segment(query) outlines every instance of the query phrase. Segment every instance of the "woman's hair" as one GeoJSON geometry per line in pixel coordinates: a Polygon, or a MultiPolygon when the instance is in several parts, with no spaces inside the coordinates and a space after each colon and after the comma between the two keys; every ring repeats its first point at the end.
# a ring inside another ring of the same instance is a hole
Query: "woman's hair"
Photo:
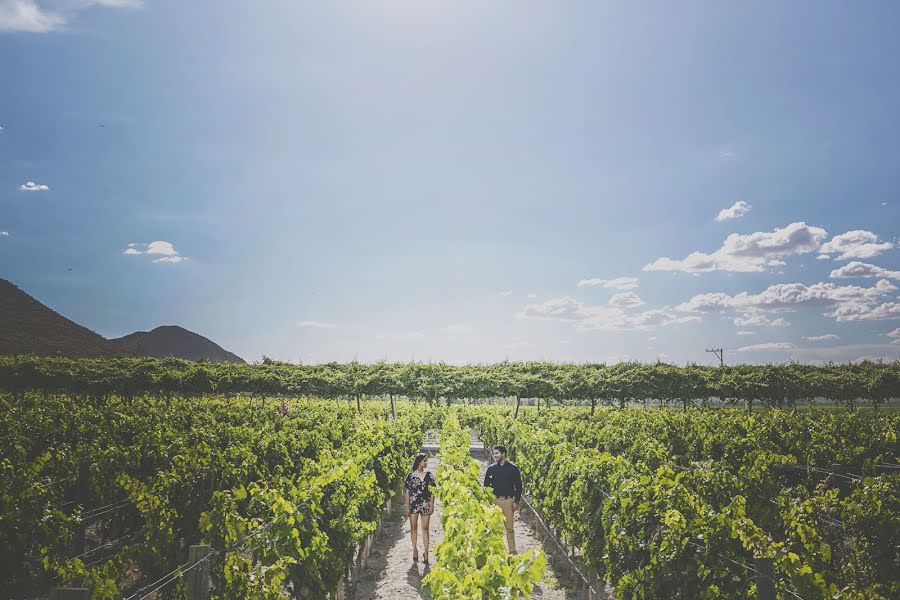
{"type": "Polygon", "coordinates": [[[412,472],[418,470],[420,464],[423,460],[427,460],[427,455],[424,453],[418,453],[414,459],[412,466],[412,472]]]}

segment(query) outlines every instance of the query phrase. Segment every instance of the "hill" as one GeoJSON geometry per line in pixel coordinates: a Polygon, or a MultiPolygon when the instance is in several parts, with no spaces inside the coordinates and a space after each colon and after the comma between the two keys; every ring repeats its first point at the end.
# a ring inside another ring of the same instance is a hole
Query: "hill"
{"type": "Polygon", "coordinates": [[[243,359],[232,353],[227,351],[207,338],[178,326],[160,326],[148,332],[141,331],[110,340],[114,344],[120,346],[126,353],[139,356],[164,357],[176,357],[194,361],[204,359],[214,362],[246,363],[243,359]]]}
{"type": "Polygon", "coordinates": [[[7,280],[0,278],[0,354],[30,354],[44,356],[60,356],[78,358],[115,356],[124,354],[122,349],[96,333],[68,319],[49,308],[7,280]]]}

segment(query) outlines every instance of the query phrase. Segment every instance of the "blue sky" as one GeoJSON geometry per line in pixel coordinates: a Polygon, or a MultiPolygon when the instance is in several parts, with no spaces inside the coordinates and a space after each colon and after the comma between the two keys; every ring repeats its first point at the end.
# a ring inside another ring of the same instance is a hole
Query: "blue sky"
{"type": "Polygon", "coordinates": [[[611,361],[625,359],[712,362],[708,347],[725,347],[727,362],[817,361],[900,356],[900,256],[896,239],[900,222],[898,5],[882,2],[649,3],[384,1],[324,3],[90,0],[0,0],[0,274],[63,314],[109,338],[167,323],[185,325],[250,360],[442,360],[457,363],[528,359],[611,361]]]}

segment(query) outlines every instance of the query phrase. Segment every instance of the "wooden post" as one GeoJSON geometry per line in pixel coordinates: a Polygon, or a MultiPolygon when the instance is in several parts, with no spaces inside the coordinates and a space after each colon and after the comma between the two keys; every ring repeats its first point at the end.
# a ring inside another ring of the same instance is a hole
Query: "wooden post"
{"type": "Polygon", "coordinates": [[[55,588],[55,600],[88,600],[90,596],[89,590],[86,588],[55,588]]]}
{"type": "Polygon", "coordinates": [[[199,562],[200,564],[189,571],[186,575],[186,580],[188,589],[188,593],[190,600],[208,600],[209,596],[210,568],[209,561],[205,560],[210,553],[210,547],[206,545],[192,545],[189,549],[188,562],[192,565],[199,562]]]}
{"type": "Polygon", "coordinates": [[[755,558],[755,566],[758,572],[758,576],[756,582],[756,596],[757,600],[776,600],[775,576],[774,571],[774,563],[772,558],[755,558]]]}
{"type": "Polygon", "coordinates": [[[843,465],[839,463],[831,463],[831,469],[832,475],[829,475],[829,483],[828,487],[833,488],[838,486],[840,482],[839,481],[840,476],[843,474],[843,465]]]}

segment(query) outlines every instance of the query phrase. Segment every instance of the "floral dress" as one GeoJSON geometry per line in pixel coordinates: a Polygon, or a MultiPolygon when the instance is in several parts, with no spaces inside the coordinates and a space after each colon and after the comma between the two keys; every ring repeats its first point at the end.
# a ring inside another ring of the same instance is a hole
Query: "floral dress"
{"type": "Polygon", "coordinates": [[[434,479],[430,471],[426,471],[425,476],[420,477],[410,472],[407,476],[405,481],[404,486],[409,492],[409,504],[411,513],[420,514],[427,514],[429,510],[429,503],[432,497],[431,487],[435,485],[434,479]]]}

